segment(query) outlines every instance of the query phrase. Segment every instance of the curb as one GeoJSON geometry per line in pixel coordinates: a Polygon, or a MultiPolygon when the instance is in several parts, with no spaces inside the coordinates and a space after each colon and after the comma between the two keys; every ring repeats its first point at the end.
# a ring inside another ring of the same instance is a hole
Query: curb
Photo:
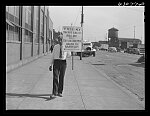
{"type": "MultiPolygon", "coordinates": [[[[43,56],[45,56],[49,53],[44,53],[42,54],[28,58],[18,62],[19,63],[12,64],[8,66],[6,66],[6,73],[10,72],[20,67],[33,61],[38,59],[39,58],[43,56]]],[[[7,65],[7,64],[6,63],[6,65],[7,65]]]]}
{"type": "MultiPolygon", "coordinates": [[[[145,109],[145,105],[144,101],[139,101],[138,96],[137,96],[130,91],[126,89],[126,88],[121,86],[121,85],[118,84],[114,81],[102,71],[98,70],[98,69],[91,65],[90,66],[92,67],[97,71],[100,73],[114,84],[118,87],[125,93],[135,99],[140,106],[145,109]]],[[[84,62],[84,61],[83,60],[83,62],[84,62]]]]}

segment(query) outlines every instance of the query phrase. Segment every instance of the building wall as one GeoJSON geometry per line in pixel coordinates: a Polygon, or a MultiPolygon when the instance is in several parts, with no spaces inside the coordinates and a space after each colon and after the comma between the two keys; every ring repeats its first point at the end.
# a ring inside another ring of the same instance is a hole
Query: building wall
{"type": "Polygon", "coordinates": [[[43,44],[41,44],[40,47],[40,54],[44,53],[43,52],[43,44]]]}
{"type": "Polygon", "coordinates": [[[19,42],[15,42],[11,43],[12,42],[7,42],[6,51],[7,49],[6,57],[7,61],[7,65],[9,65],[20,61],[20,43],[19,42]]]}
{"type": "Polygon", "coordinates": [[[125,49],[131,47],[137,48],[139,44],[140,46],[141,42],[139,39],[134,39],[130,38],[132,39],[128,38],[126,38],[120,39],[119,37],[119,44],[122,46],[124,46],[123,49],[125,47],[125,49]],[[123,44],[126,43],[126,47],[124,45],[121,44],[123,44]]]}
{"type": "Polygon", "coordinates": [[[24,43],[23,50],[23,57],[24,59],[29,58],[31,57],[32,49],[32,43],[24,43]]]}
{"type": "Polygon", "coordinates": [[[51,47],[51,42],[53,39],[51,35],[50,36],[50,31],[53,30],[53,24],[50,18],[49,10],[48,7],[44,6],[6,6],[6,47],[7,67],[14,64],[14,65],[21,61],[27,61],[27,59],[32,58],[37,56],[41,56],[43,54],[47,52],[51,52],[49,50],[50,45],[51,47]],[[40,15],[41,12],[40,12],[42,9],[43,15],[40,15]],[[43,16],[43,20],[42,18],[43,16]]]}
{"type": "Polygon", "coordinates": [[[20,54],[21,42],[19,36],[20,35],[19,32],[19,26],[18,28],[19,22],[19,7],[14,7],[10,6],[12,7],[6,7],[6,23],[7,21],[6,26],[6,56],[7,58],[6,65],[10,65],[12,64],[20,61],[20,54]]]}
{"type": "Polygon", "coordinates": [[[38,55],[38,44],[34,44],[33,55],[36,56],[38,55]]]}

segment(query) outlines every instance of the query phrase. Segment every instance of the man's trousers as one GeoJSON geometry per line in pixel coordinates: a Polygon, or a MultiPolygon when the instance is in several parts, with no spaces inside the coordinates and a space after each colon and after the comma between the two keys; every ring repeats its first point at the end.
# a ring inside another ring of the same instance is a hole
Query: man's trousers
{"type": "Polygon", "coordinates": [[[63,91],[64,77],[65,73],[67,64],[66,61],[67,60],[54,60],[53,71],[53,89],[52,93],[55,95],[59,93],[63,94],[62,93],[63,91]]]}

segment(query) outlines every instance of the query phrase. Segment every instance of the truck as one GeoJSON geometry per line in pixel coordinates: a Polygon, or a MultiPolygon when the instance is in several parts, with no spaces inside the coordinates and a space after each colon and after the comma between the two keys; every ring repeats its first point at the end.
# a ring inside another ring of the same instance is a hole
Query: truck
{"type": "Polygon", "coordinates": [[[140,55],[144,55],[145,53],[145,45],[144,44],[140,44],[138,45],[139,53],[140,55]]]}
{"type": "Polygon", "coordinates": [[[100,50],[104,50],[107,51],[108,49],[108,44],[101,44],[100,49],[100,50]]]}
{"type": "MultiPolygon", "coordinates": [[[[85,56],[89,56],[93,55],[94,58],[95,56],[96,48],[95,50],[92,46],[92,42],[85,41],[83,42],[82,51],[82,56],[84,57],[85,56]]],[[[81,54],[81,52],[77,52],[77,55],[80,56],[81,54]]]]}

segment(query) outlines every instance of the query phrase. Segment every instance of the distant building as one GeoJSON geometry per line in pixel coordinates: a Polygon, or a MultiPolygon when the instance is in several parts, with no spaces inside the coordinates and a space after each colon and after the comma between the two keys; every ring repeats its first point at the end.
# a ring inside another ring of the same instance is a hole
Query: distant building
{"type": "Polygon", "coordinates": [[[119,47],[118,34],[118,32],[119,30],[113,27],[114,28],[109,29],[108,32],[108,38],[109,40],[108,41],[109,47],[119,47]]]}
{"type": "Polygon", "coordinates": [[[99,41],[99,44],[108,44],[108,41],[99,41]]]}
{"type": "Polygon", "coordinates": [[[139,39],[129,38],[118,38],[119,42],[119,46],[121,49],[125,49],[130,47],[137,48],[138,48],[138,44],[139,45],[143,42],[139,39]]]}
{"type": "Polygon", "coordinates": [[[137,48],[139,44],[143,43],[140,41],[142,40],[135,38],[137,39],[133,38],[119,38],[118,36],[118,32],[119,30],[113,27],[114,28],[109,29],[108,32],[108,41],[109,47],[122,47],[120,48],[125,49],[131,47],[137,48]]]}
{"type": "Polygon", "coordinates": [[[98,42],[92,42],[93,48],[98,47],[100,47],[100,43],[98,42]]]}

